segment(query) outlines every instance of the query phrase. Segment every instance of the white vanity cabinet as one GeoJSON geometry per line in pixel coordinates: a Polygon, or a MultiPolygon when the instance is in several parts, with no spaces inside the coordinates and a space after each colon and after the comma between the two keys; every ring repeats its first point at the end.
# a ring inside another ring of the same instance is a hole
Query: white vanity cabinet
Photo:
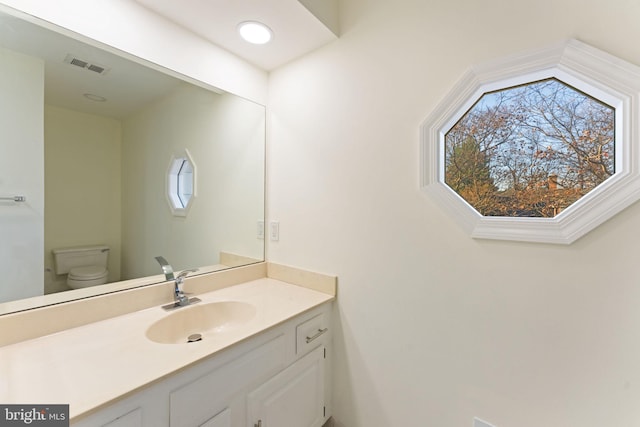
{"type": "Polygon", "coordinates": [[[141,408],[136,408],[136,409],[126,414],[119,417],[112,421],[107,423],[104,427],[135,427],[142,426],[142,412],[141,408]]]}
{"type": "MultiPolygon", "coordinates": [[[[72,423],[73,427],[265,427],[321,427],[330,415],[329,375],[331,340],[330,312],[332,303],[328,302],[204,359],[165,378],[157,380],[143,389],[72,423]]],[[[198,342],[178,345],[199,345],[198,342]]]]}
{"type": "Polygon", "coordinates": [[[248,416],[254,427],[284,426],[311,427],[321,427],[324,422],[326,409],[324,401],[325,385],[324,371],[326,347],[320,346],[248,394],[247,398],[248,416]]]}
{"type": "Polygon", "coordinates": [[[231,413],[229,408],[227,408],[204,423],[199,427],[232,427],[231,420],[231,413]]]}

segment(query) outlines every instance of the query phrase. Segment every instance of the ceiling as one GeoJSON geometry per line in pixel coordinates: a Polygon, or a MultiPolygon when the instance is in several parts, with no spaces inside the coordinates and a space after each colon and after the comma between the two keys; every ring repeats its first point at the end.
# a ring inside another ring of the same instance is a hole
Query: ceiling
{"type": "MultiPolygon", "coordinates": [[[[45,73],[45,103],[87,113],[123,119],[152,101],[160,98],[185,82],[122,57],[13,16],[0,14],[0,47],[41,59],[44,63],[45,73]],[[100,74],[71,65],[65,59],[68,55],[107,68],[106,73],[100,74]],[[107,102],[95,102],[85,97],[86,92],[107,98],[107,102]]],[[[226,49],[265,70],[269,71],[327,43],[337,38],[337,0],[180,0],[130,0],[136,2],[158,14],[226,49]],[[267,45],[251,45],[240,38],[236,30],[238,23],[248,20],[256,20],[266,24],[274,31],[274,39],[267,45]]]]}
{"type": "Polygon", "coordinates": [[[175,78],[119,56],[58,33],[9,15],[0,14],[0,47],[43,60],[45,75],[45,103],[88,113],[123,119],[150,102],[161,97],[183,83],[175,78]],[[69,56],[105,67],[107,71],[101,74],[64,62],[69,56]],[[108,98],[107,102],[95,102],[82,95],[86,93],[102,96],[108,98]]]}
{"type": "Polygon", "coordinates": [[[269,71],[321,46],[337,38],[337,0],[151,0],[134,0],[146,8],[154,12],[265,70],[269,71]],[[265,45],[253,45],[241,39],[237,31],[237,25],[245,21],[259,21],[270,27],[274,34],[272,41],[265,45]]]}

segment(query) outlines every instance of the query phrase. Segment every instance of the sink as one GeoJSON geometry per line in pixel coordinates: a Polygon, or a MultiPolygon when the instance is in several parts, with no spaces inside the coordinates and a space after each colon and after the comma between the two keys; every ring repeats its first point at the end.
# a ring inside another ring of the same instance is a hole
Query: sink
{"type": "Polygon", "coordinates": [[[152,324],[146,331],[147,338],[154,342],[166,344],[178,344],[198,341],[233,330],[247,323],[256,316],[256,307],[249,303],[233,301],[224,301],[203,304],[199,304],[178,309],[174,312],[152,324]]]}

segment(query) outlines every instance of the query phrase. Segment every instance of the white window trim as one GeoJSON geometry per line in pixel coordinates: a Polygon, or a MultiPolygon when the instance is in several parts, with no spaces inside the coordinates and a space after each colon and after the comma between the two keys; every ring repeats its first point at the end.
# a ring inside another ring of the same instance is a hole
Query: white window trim
{"type": "Polygon", "coordinates": [[[640,137],[640,67],[573,39],[547,48],[481,64],[470,69],[421,125],[421,188],[438,202],[462,228],[475,238],[563,244],[570,244],[640,199],[640,137]],[[556,77],[615,108],[616,156],[616,173],[554,218],[483,217],[444,182],[444,135],[484,93],[551,77],[556,77]]]}

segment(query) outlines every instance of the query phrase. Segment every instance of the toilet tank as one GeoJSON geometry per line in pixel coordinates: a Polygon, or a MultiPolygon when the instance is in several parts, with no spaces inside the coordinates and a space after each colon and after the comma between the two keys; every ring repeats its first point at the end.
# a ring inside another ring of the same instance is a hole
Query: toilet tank
{"type": "Polygon", "coordinates": [[[59,275],[66,274],[73,268],[87,266],[103,266],[106,270],[109,251],[109,247],[105,245],[90,246],[76,247],[53,249],[55,273],[59,275]]]}

